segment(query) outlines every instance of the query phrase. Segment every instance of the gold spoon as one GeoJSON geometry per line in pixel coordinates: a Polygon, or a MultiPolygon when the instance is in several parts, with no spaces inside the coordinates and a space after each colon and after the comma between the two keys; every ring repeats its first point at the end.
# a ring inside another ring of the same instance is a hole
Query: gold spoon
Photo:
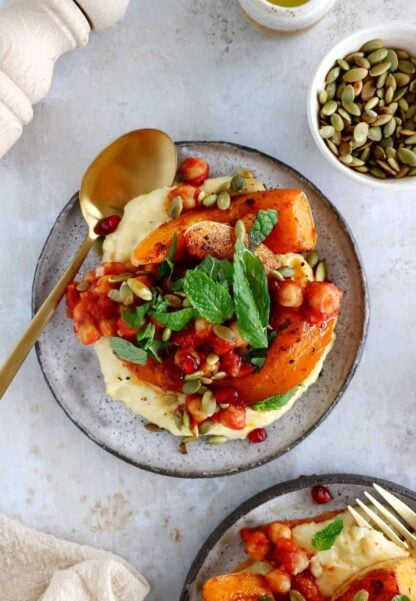
{"type": "Polygon", "coordinates": [[[155,189],[172,184],[177,170],[177,158],[175,145],[168,135],[161,131],[153,129],[142,129],[133,131],[119,138],[103,150],[91,164],[82,178],[79,196],[80,208],[88,227],[88,234],[77,254],[67,269],[41,306],[23,335],[0,369],[0,400],[6,390],[59,304],[69,283],[74,279],[98,235],[94,232],[94,228],[101,219],[122,211],[127,202],[136,196],[150,192],[155,189]]]}

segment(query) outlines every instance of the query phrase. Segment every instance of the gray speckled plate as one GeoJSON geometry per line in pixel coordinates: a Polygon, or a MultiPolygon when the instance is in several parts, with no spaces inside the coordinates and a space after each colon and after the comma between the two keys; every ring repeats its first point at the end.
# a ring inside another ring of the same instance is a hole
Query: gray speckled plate
{"type": "MultiPolygon", "coordinates": [[[[312,184],[291,168],[277,160],[254,150],[221,142],[178,143],[179,159],[192,155],[202,156],[210,164],[212,176],[230,173],[242,166],[251,170],[269,187],[302,188],[310,200],[318,233],[318,251],[328,259],[332,278],[344,292],[342,311],[337,327],[337,341],[325,364],[321,377],[282,419],[268,428],[268,438],[265,443],[253,445],[243,441],[214,446],[200,442],[190,445],[188,456],[178,453],[179,440],[166,432],[155,434],[144,429],[142,419],[127,409],[122,403],[114,401],[106,396],[103,379],[93,349],[81,345],[73,334],[71,321],[65,317],[65,304],[61,304],[37,345],[38,358],[45,377],[55,398],[74,423],[95,442],[117,456],[139,467],[163,474],[181,477],[204,477],[230,474],[256,467],[281,455],[301,441],[315,428],[334,406],[345,390],[358,364],[364,344],[368,322],[368,304],[366,282],[356,245],[343,219],[327,199],[312,184]]],[[[38,263],[33,286],[33,311],[37,309],[83,240],[86,230],[78,206],[78,198],[76,194],[61,212],[46,242],[38,263]]],[[[91,252],[84,266],[86,272],[97,263],[97,256],[91,252]]]]}
{"type": "Polygon", "coordinates": [[[349,504],[355,504],[356,497],[363,498],[363,491],[372,489],[372,483],[376,482],[398,496],[411,507],[416,509],[416,494],[408,489],[386,481],[370,477],[344,474],[303,477],[274,486],[260,493],[244,503],[226,518],[215,530],[200,549],[188,573],[181,595],[180,601],[201,601],[201,589],[205,581],[213,576],[229,573],[247,558],[244,552],[239,532],[242,527],[259,525],[276,520],[289,520],[316,516],[326,511],[332,511],[345,508],[349,504]],[[318,485],[328,485],[334,499],[328,504],[321,506],[314,503],[311,497],[311,487],[318,485]]]}

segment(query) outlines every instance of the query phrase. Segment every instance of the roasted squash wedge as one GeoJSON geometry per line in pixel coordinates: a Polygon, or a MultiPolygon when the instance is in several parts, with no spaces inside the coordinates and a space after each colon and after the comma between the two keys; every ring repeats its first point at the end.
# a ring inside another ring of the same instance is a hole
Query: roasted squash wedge
{"type": "Polygon", "coordinates": [[[274,209],[279,210],[279,221],[264,243],[275,253],[298,252],[307,252],[313,250],[316,244],[316,232],[310,207],[306,196],[301,190],[289,190],[277,189],[242,195],[234,198],[228,210],[202,208],[183,213],[179,218],[166,222],[145,238],[135,249],[132,254],[132,262],[136,265],[159,263],[165,260],[172,244],[174,232],[177,236],[176,259],[181,260],[186,255],[186,243],[184,235],[188,227],[197,222],[206,220],[233,225],[239,219],[243,219],[249,232],[259,210],[274,209]]]}
{"type": "Polygon", "coordinates": [[[272,601],[274,597],[272,592],[263,576],[256,574],[241,572],[243,573],[234,573],[221,576],[217,576],[210,579],[204,584],[202,595],[203,601],[258,601],[263,597],[267,596],[272,601]]]}
{"type": "Polygon", "coordinates": [[[391,601],[397,595],[406,595],[412,601],[416,601],[416,558],[412,557],[396,559],[383,562],[372,566],[360,572],[338,589],[332,598],[332,601],[352,601],[356,593],[361,590],[366,590],[369,594],[369,601],[391,601]]]}

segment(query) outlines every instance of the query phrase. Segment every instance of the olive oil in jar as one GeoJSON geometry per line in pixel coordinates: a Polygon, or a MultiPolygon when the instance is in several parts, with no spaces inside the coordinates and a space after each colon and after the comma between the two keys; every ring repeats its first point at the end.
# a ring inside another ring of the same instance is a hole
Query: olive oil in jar
{"type": "Polygon", "coordinates": [[[292,8],[300,6],[305,4],[310,0],[268,0],[268,2],[277,6],[285,7],[288,8],[292,8]]]}

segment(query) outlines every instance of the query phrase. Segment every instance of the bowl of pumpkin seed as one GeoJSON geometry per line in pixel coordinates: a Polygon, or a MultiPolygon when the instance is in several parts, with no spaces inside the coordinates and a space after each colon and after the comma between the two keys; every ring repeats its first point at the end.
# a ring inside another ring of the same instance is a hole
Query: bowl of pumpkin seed
{"type": "Polygon", "coordinates": [[[307,117],[312,135],[318,147],[326,158],[341,172],[359,182],[373,186],[400,189],[416,187],[416,25],[401,23],[392,23],[358,31],[338,43],[325,57],[319,66],[311,84],[308,95],[307,117]]]}

